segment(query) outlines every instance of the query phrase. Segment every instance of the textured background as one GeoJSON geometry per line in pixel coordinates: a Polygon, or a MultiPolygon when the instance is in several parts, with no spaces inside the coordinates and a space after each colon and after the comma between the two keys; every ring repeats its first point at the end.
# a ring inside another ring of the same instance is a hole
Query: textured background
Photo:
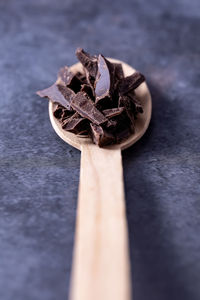
{"type": "Polygon", "coordinates": [[[104,0],[99,1],[85,0],[51,1],[43,0],[0,0],[0,186],[0,300],[63,300],[67,298],[71,265],[77,192],[79,176],[80,153],[58,138],[51,127],[47,111],[48,103],[35,95],[36,90],[49,86],[55,79],[58,68],[66,64],[70,65],[77,61],[73,52],[78,45],[93,53],[101,52],[105,55],[123,60],[145,74],[152,93],[153,101],[153,114],[150,128],[141,141],[123,153],[124,169],[131,257],[135,300],[200,300],[200,294],[200,209],[199,142],[200,128],[199,124],[200,72],[200,0],[176,0],[172,1],[160,0],[115,1],[111,2],[104,0]]]}

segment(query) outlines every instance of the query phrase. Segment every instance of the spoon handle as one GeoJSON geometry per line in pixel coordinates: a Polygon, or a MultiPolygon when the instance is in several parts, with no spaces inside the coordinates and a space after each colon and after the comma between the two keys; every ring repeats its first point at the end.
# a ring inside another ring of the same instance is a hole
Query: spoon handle
{"type": "Polygon", "coordinates": [[[78,206],[76,227],[75,244],[72,273],[70,300],[129,300],[131,287],[130,282],[129,265],[128,242],[124,195],[123,174],[121,150],[115,150],[101,149],[94,145],[83,145],[81,150],[81,163],[78,206]]]}

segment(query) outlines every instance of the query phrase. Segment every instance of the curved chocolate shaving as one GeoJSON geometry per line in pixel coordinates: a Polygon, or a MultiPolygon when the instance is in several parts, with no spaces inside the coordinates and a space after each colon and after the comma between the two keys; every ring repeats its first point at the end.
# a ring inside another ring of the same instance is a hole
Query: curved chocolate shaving
{"type": "Polygon", "coordinates": [[[126,94],[135,89],[142,83],[145,81],[145,76],[138,72],[136,72],[129,76],[128,76],[121,80],[120,84],[119,85],[119,91],[121,95],[122,95],[126,94]]]}

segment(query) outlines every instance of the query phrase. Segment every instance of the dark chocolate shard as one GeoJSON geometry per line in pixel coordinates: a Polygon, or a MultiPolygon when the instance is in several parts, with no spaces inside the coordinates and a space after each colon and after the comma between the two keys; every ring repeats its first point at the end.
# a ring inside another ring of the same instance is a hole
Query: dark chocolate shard
{"type": "Polygon", "coordinates": [[[113,96],[118,97],[118,87],[120,83],[120,81],[122,81],[124,77],[124,73],[123,71],[122,64],[118,63],[113,63],[114,70],[114,74],[113,78],[114,78],[113,96]]]}
{"type": "Polygon", "coordinates": [[[50,100],[55,103],[58,103],[64,107],[69,110],[71,110],[70,102],[72,97],[73,95],[74,97],[74,93],[71,89],[68,93],[68,96],[70,97],[65,97],[59,89],[59,87],[54,83],[53,85],[46,89],[39,91],[37,91],[37,93],[40,97],[44,97],[49,99],[50,100]]]}
{"type": "Polygon", "coordinates": [[[61,119],[63,112],[63,106],[61,106],[57,104],[54,110],[54,117],[58,119],[61,119]]]}
{"type": "Polygon", "coordinates": [[[118,107],[120,108],[116,108],[106,109],[102,111],[103,113],[108,119],[111,118],[115,117],[119,115],[124,111],[124,107],[118,107]]]}
{"type": "Polygon", "coordinates": [[[98,125],[102,124],[107,122],[108,120],[95,106],[93,101],[88,97],[86,93],[82,92],[80,92],[76,94],[76,96],[72,98],[71,104],[72,108],[79,113],[82,117],[86,118],[92,122],[98,125]]]}
{"type": "Polygon", "coordinates": [[[68,119],[65,120],[62,125],[62,128],[66,130],[67,131],[72,132],[72,133],[81,135],[86,133],[88,132],[89,124],[88,120],[79,116],[78,113],[75,113],[73,116],[68,119]]]}
{"type": "Polygon", "coordinates": [[[133,104],[130,98],[131,97],[129,97],[125,95],[124,96],[120,96],[120,100],[122,104],[125,109],[127,115],[130,121],[131,127],[134,127],[134,121],[135,117],[134,113],[133,104]]]}
{"type": "Polygon", "coordinates": [[[90,123],[92,138],[94,143],[101,147],[112,144],[116,143],[115,142],[115,136],[111,133],[102,128],[102,126],[97,126],[96,124],[90,123]]]}
{"type": "Polygon", "coordinates": [[[70,110],[64,109],[63,108],[63,112],[61,116],[60,121],[62,122],[70,117],[74,114],[74,111],[72,110],[68,111],[70,110]]]}
{"type": "Polygon", "coordinates": [[[87,84],[82,84],[81,87],[81,92],[85,92],[93,101],[95,101],[92,88],[91,89],[91,85],[87,84]]]}
{"type": "Polygon", "coordinates": [[[57,86],[59,90],[65,98],[65,99],[69,101],[70,104],[73,98],[74,98],[75,94],[70,88],[60,85],[57,85],[57,86]]]}
{"type": "Polygon", "coordinates": [[[138,72],[136,72],[129,76],[128,76],[121,80],[120,84],[119,85],[119,91],[121,95],[122,95],[126,94],[135,89],[142,83],[145,81],[145,76],[138,72]]]}
{"type": "Polygon", "coordinates": [[[135,112],[138,113],[143,113],[143,108],[140,102],[136,96],[137,95],[135,95],[131,93],[129,94],[128,95],[133,103],[133,104],[135,108],[135,112]]]}
{"type": "Polygon", "coordinates": [[[97,73],[97,57],[95,56],[93,56],[86,52],[81,48],[78,48],[76,51],[76,55],[79,60],[82,64],[84,68],[88,71],[89,75],[95,78],[97,73]]]}
{"type": "Polygon", "coordinates": [[[118,80],[122,80],[124,78],[124,74],[123,70],[122,65],[121,63],[113,63],[113,64],[115,71],[114,76],[115,74],[115,81],[116,79],[118,80]]]}
{"type": "Polygon", "coordinates": [[[73,115],[71,114],[74,114],[74,111],[73,110],[69,110],[65,108],[59,104],[57,104],[54,109],[54,117],[58,119],[61,123],[62,122],[73,115]]]}
{"type": "Polygon", "coordinates": [[[94,87],[95,80],[97,72],[97,57],[95,56],[93,56],[86,52],[81,48],[78,48],[76,51],[76,55],[79,60],[82,64],[84,68],[87,82],[90,86],[92,91],[93,97],[95,96],[94,87]]]}

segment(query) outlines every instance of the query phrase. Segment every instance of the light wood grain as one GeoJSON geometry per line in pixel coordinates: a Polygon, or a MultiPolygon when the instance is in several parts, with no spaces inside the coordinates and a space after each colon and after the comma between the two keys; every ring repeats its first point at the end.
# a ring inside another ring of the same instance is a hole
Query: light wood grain
{"type": "Polygon", "coordinates": [[[126,300],[130,299],[130,283],[127,229],[125,209],[121,150],[115,150],[101,149],[93,145],[83,145],[81,151],[81,166],[78,207],[77,216],[75,244],[71,289],[71,295],[70,300],[126,300]]]}

